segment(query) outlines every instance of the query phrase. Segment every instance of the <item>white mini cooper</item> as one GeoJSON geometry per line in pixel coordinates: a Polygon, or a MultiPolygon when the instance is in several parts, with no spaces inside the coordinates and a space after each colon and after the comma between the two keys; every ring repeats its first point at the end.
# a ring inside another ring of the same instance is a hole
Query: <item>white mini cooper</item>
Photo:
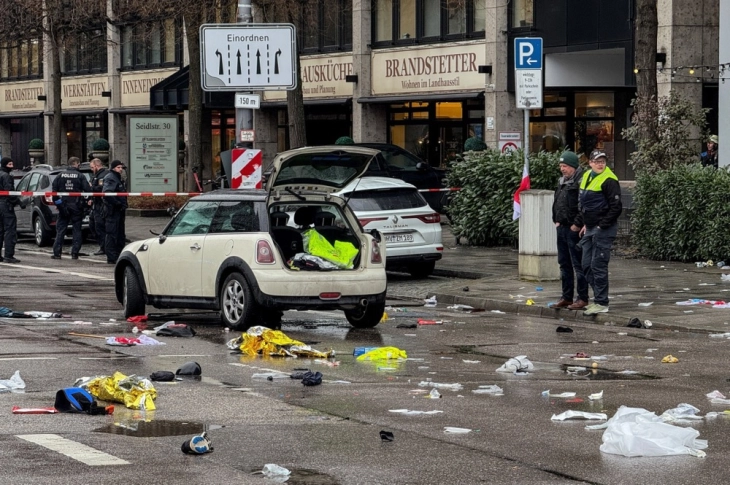
{"type": "Polygon", "coordinates": [[[346,201],[334,194],[363,173],[378,152],[370,148],[347,146],[321,146],[289,150],[276,156],[266,190],[221,190],[194,197],[177,213],[158,237],[134,242],[125,247],[115,266],[116,299],[123,305],[125,318],[145,314],[145,304],[160,308],[208,309],[219,311],[223,323],[233,329],[244,330],[253,325],[279,326],[283,310],[332,309],[343,310],[348,321],[355,327],[373,327],[382,319],[386,298],[385,247],[378,232],[365,233],[346,201]],[[296,227],[289,225],[290,217],[296,227]]]}

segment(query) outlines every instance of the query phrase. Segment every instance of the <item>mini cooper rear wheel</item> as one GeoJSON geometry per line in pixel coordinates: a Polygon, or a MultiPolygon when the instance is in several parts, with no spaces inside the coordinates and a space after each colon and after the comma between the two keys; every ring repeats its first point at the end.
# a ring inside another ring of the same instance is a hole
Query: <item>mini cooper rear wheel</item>
{"type": "Polygon", "coordinates": [[[123,301],[124,317],[127,318],[145,314],[145,304],[143,292],[136,272],[132,267],[128,266],[124,270],[123,291],[123,301]]]}
{"type": "Polygon", "coordinates": [[[359,307],[353,310],[346,310],[345,315],[349,323],[356,328],[371,328],[376,326],[381,320],[383,316],[385,308],[385,302],[377,304],[369,304],[366,308],[359,307]]]}
{"type": "Polygon", "coordinates": [[[245,331],[252,325],[252,319],[255,313],[256,304],[253,298],[249,287],[243,276],[239,273],[231,273],[225,280],[221,288],[220,298],[220,315],[223,324],[234,330],[245,331]]]}

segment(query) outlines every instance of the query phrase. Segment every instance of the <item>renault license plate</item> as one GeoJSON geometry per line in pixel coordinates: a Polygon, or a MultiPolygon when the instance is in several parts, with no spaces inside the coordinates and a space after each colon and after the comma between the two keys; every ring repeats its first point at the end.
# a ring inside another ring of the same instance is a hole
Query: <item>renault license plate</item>
{"type": "Polygon", "coordinates": [[[388,243],[411,242],[413,242],[413,235],[409,234],[396,234],[392,235],[385,235],[385,242],[388,243]]]}

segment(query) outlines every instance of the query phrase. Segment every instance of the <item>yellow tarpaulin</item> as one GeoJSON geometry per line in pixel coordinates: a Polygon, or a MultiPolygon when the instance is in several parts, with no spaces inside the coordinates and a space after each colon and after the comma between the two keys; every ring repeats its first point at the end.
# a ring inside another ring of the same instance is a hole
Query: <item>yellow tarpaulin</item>
{"type": "Polygon", "coordinates": [[[106,401],[123,403],[127,408],[131,409],[156,410],[154,402],[157,396],[157,391],[149,380],[135,375],[127,376],[119,372],[115,372],[112,376],[97,377],[89,381],[81,386],[87,389],[90,394],[100,400],[106,401]]]}
{"type": "Polygon", "coordinates": [[[237,348],[243,353],[252,356],[262,355],[269,356],[294,357],[328,358],[334,356],[335,352],[331,350],[324,352],[318,351],[299,341],[290,338],[281,331],[275,330],[260,326],[250,327],[250,329],[240,337],[229,342],[228,347],[233,349],[237,348]]]}
{"type": "Polygon", "coordinates": [[[403,359],[407,359],[407,355],[406,351],[395,347],[379,347],[363,354],[357,357],[357,361],[367,361],[390,360],[394,359],[398,360],[403,359]]]}

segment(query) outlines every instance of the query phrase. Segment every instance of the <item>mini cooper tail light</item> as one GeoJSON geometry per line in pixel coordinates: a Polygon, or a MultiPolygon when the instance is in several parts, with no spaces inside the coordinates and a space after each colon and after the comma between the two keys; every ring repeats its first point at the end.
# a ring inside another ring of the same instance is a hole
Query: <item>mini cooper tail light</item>
{"type": "Polygon", "coordinates": [[[425,223],[440,223],[441,217],[439,213],[431,213],[429,214],[425,214],[409,216],[403,216],[404,219],[415,218],[420,220],[425,223]]]}
{"type": "Polygon", "coordinates": [[[372,243],[371,256],[371,263],[380,264],[382,264],[382,255],[379,247],[379,243],[373,239],[372,243]]]}
{"type": "Polygon", "coordinates": [[[268,241],[264,240],[258,240],[256,248],[256,259],[257,263],[262,264],[273,264],[275,261],[274,253],[268,241]]]}

